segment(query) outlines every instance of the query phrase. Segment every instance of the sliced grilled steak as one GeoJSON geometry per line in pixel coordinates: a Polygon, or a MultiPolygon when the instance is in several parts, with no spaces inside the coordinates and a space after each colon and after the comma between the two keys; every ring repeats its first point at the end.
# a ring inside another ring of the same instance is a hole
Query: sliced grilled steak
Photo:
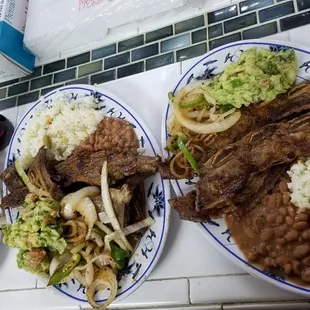
{"type": "MultiPolygon", "coordinates": [[[[198,135],[196,139],[200,141],[195,143],[195,138],[192,139],[192,143],[197,144],[203,148],[205,152],[205,159],[207,160],[217,152],[231,143],[238,141],[251,131],[256,130],[268,124],[280,122],[286,119],[289,119],[303,113],[310,111],[310,84],[303,84],[298,86],[297,86],[287,93],[279,96],[275,99],[269,102],[264,102],[260,104],[254,104],[241,110],[242,114],[240,119],[234,126],[223,132],[206,135],[198,135]]],[[[169,161],[161,164],[159,170],[163,178],[172,179],[177,178],[170,172],[169,161]]]]}
{"type": "Polygon", "coordinates": [[[128,226],[130,218],[130,207],[129,205],[132,198],[132,192],[129,188],[127,184],[124,184],[120,189],[114,188],[110,188],[110,194],[115,212],[120,224],[123,228],[127,226],[128,226]]]}
{"type": "MultiPolygon", "coordinates": [[[[129,218],[130,216],[129,224],[133,224],[143,220],[146,218],[145,209],[146,209],[146,205],[145,190],[144,183],[142,180],[136,187],[133,193],[133,197],[130,203],[129,212],[129,218]]],[[[128,240],[132,246],[134,248],[135,248],[148,228],[144,228],[132,234],[128,235],[128,240]]]]}
{"type": "Polygon", "coordinates": [[[12,164],[12,165],[5,169],[0,176],[0,178],[4,183],[9,191],[11,192],[15,190],[23,188],[25,186],[18,174],[15,167],[15,164],[12,164]]]}
{"type": "Polygon", "coordinates": [[[195,207],[196,197],[196,191],[192,191],[184,196],[174,198],[169,200],[171,207],[175,209],[179,214],[182,219],[191,221],[196,222],[206,222],[213,218],[213,219],[221,217],[223,214],[223,208],[225,208],[227,212],[231,212],[235,210],[234,206],[230,204],[225,204],[208,210],[204,209],[199,211],[197,211],[195,207]]]}
{"type": "Polygon", "coordinates": [[[303,116],[296,118],[290,122],[271,124],[249,134],[237,142],[229,145],[218,152],[205,163],[200,171],[200,179],[196,185],[197,194],[196,205],[197,210],[213,208],[232,198],[244,188],[251,174],[261,172],[266,170],[273,166],[286,163],[290,163],[298,157],[310,156],[310,113],[303,116]]]}
{"type": "Polygon", "coordinates": [[[62,199],[64,195],[59,185],[52,180],[54,167],[49,161],[47,157],[46,150],[44,147],[41,147],[35,158],[28,171],[28,175],[30,182],[38,188],[42,189],[50,193],[54,199],[58,201],[62,199]]]}
{"type": "MultiPolygon", "coordinates": [[[[110,191],[110,195],[116,215],[119,221],[122,228],[127,227],[130,219],[130,203],[133,194],[131,188],[130,190],[128,186],[129,185],[125,184],[120,188],[110,188],[109,193],[110,191]]],[[[101,196],[97,196],[93,198],[92,199],[92,200],[96,207],[96,209],[98,213],[103,212],[105,212],[105,209],[103,205],[102,198],[101,196]]]]}
{"type": "Polygon", "coordinates": [[[221,217],[224,213],[228,213],[233,211],[241,214],[248,211],[256,206],[260,201],[274,186],[284,172],[287,166],[285,165],[279,165],[260,173],[251,175],[248,180],[246,186],[231,199],[224,202],[211,209],[202,209],[198,212],[195,207],[196,197],[196,191],[192,191],[187,195],[169,200],[170,205],[179,212],[181,218],[187,220],[198,222],[205,222],[211,219],[221,217]]]}
{"type": "Polygon", "coordinates": [[[111,156],[105,151],[101,151],[94,153],[84,151],[73,155],[63,162],[57,165],[56,169],[58,173],[64,180],[65,186],[78,182],[83,182],[92,185],[101,185],[101,172],[104,161],[108,161],[109,183],[113,184],[129,176],[137,174],[153,174],[157,172],[159,159],[157,157],[145,156],[140,155],[136,152],[132,152],[116,154],[111,156]]]}
{"type": "MultiPolygon", "coordinates": [[[[236,208],[237,212],[241,214],[247,212],[255,207],[265,196],[270,190],[272,190],[277,182],[285,172],[288,166],[286,165],[278,165],[257,174],[252,174],[249,178],[245,187],[233,197],[232,202],[236,208]]],[[[224,212],[227,210],[223,210],[224,212]]]]}
{"type": "Polygon", "coordinates": [[[12,191],[2,199],[1,203],[1,207],[2,209],[13,208],[19,207],[23,205],[26,196],[29,192],[29,191],[27,187],[23,187],[23,188],[16,189],[12,191]]]}

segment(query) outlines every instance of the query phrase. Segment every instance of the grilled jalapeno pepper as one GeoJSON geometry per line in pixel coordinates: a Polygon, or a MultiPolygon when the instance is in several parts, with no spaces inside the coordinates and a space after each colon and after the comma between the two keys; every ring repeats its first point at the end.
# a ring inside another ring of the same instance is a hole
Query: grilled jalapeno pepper
{"type": "MultiPolygon", "coordinates": [[[[179,149],[177,136],[176,139],[171,145],[171,147],[168,147],[168,145],[165,149],[169,151],[174,151],[179,149]]],[[[184,141],[182,142],[186,143],[187,139],[183,137],[179,137],[184,141]]]]}
{"type": "Polygon", "coordinates": [[[82,257],[78,254],[74,254],[70,260],[70,261],[65,264],[61,267],[57,269],[56,270],[52,275],[49,280],[48,285],[55,285],[62,281],[62,280],[70,274],[79,263],[81,258],[82,257]]]}
{"type": "Polygon", "coordinates": [[[126,266],[128,254],[126,251],[117,246],[113,244],[111,244],[111,255],[113,259],[114,259],[117,264],[118,268],[121,270],[125,268],[126,266]]]}
{"type": "Polygon", "coordinates": [[[224,113],[232,109],[233,107],[234,109],[234,106],[230,104],[226,104],[222,106],[221,105],[220,112],[220,113],[224,113]]]}
{"type": "Polygon", "coordinates": [[[178,140],[178,144],[179,148],[186,158],[187,160],[190,164],[193,169],[197,172],[198,172],[198,165],[194,157],[190,152],[186,146],[185,145],[182,139],[179,136],[178,140]]]}
{"type": "Polygon", "coordinates": [[[200,107],[205,101],[204,95],[202,94],[201,94],[197,96],[198,97],[190,101],[186,102],[180,104],[180,107],[184,109],[189,108],[193,108],[200,107]]]}

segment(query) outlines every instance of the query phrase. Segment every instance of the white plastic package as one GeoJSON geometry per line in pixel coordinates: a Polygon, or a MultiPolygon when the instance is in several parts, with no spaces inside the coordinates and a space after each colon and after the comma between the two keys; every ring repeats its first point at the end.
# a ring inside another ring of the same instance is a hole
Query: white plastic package
{"type": "Polygon", "coordinates": [[[27,14],[28,0],[0,0],[0,82],[3,82],[24,76],[31,73],[34,69],[35,57],[28,51],[24,48],[23,43],[24,31],[27,14]]]}
{"type": "Polygon", "coordinates": [[[134,21],[167,11],[185,4],[188,0],[64,0],[30,0],[24,42],[28,49],[38,56],[48,55],[78,47],[88,44],[94,41],[100,40],[106,36],[108,28],[116,27],[134,21]]]}

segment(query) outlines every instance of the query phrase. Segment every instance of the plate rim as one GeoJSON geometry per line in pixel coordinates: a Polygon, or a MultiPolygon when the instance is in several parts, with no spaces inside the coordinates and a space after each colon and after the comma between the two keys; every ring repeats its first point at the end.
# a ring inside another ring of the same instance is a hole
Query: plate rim
{"type": "MultiPolygon", "coordinates": [[[[299,286],[290,281],[284,281],[271,276],[265,273],[257,267],[248,262],[242,257],[234,253],[210,232],[206,225],[206,223],[196,223],[205,237],[212,245],[215,248],[232,262],[244,270],[251,275],[285,290],[305,296],[310,297],[310,288],[299,286]]],[[[263,39],[251,39],[247,40],[243,40],[237,41],[220,46],[206,53],[198,58],[196,62],[193,62],[185,72],[181,76],[173,88],[173,94],[175,92],[186,77],[195,67],[208,58],[223,50],[244,45],[254,45],[258,46],[271,45],[283,47],[293,48],[298,51],[309,55],[309,61],[310,59],[310,48],[302,45],[291,42],[281,40],[263,39]]],[[[169,114],[170,107],[167,99],[167,106],[163,114],[162,123],[162,132],[161,136],[162,142],[162,151],[164,155],[164,158],[169,158],[169,151],[165,150],[165,145],[167,137],[167,121],[169,114]]],[[[174,191],[179,196],[183,196],[184,194],[180,184],[177,180],[170,180],[174,191]]]]}
{"type": "MultiPolygon", "coordinates": [[[[99,93],[108,99],[109,99],[122,108],[131,116],[140,127],[147,139],[152,149],[154,156],[163,154],[157,154],[156,149],[161,153],[161,148],[155,138],[151,131],[137,112],[126,103],[123,99],[104,89],[104,86],[96,86],[84,84],[71,84],[73,85],[63,86],[53,90],[36,100],[22,116],[16,125],[12,137],[11,137],[4,163],[4,170],[8,167],[9,160],[14,139],[16,134],[27,115],[46,100],[62,91],[73,89],[91,91],[99,93]]],[[[164,201],[163,224],[161,228],[161,235],[158,248],[143,274],[136,280],[125,290],[116,297],[113,303],[115,303],[127,297],[133,293],[143,284],[153,271],[160,258],[165,246],[170,224],[171,216],[171,208],[168,202],[171,195],[171,191],[169,181],[165,180],[160,176],[160,181],[163,189],[164,201]]],[[[74,300],[88,304],[88,301],[84,299],[78,298],[62,290],[56,286],[48,287],[54,292],[58,292],[69,297],[74,300]]],[[[9,209],[5,211],[8,223],[12,223],[13,220],[9,209]]],[[[107,298],[96,301],[99,303],[106,302],[107,298]]],[[[3,185],[4,193],[8,193],[5,185],[3,185]]],[[[34,275],[38,278],[42,280],[42,276],[34,275]]]]}

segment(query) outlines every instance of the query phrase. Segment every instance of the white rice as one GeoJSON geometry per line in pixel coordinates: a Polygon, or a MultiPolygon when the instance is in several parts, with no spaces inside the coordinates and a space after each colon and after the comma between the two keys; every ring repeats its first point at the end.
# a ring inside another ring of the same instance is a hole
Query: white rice
{"type": "Polygon", "coordinates": [[[24,170],[29,167],[40,148],[44,145],[43,140],[44,136],[49,136],[51,143],[51,157],[59,161],[67,158],[78,144],[85,139],[96,130],[98,123],[102,120],[103,116],[100,112],[95,110],[96,106],[95,99],[91,96],[71,101],[64,95],[59,92],[59,96],[53,101],[53,108],[42,108],[37,111],[29,123],[22,137],[21,148],[21,156],[20,160],[24,170]]]}
{"type": "Polygon", "coordinates": [[[291,183],[288,183],[288,187],[291,193],[291,201],[296,207],[303,208],[310,208],[310,159],[304,160],[300,159],[296,163],[292,165],[289,171],[287,172],[291,179],[291,183]]]}

